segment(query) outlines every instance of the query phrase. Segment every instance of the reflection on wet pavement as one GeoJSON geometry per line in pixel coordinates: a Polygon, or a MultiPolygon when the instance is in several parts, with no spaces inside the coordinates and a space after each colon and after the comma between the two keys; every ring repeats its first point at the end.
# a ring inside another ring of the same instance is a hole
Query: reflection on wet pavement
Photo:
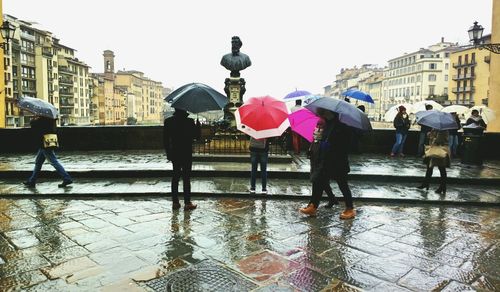
{"type": "Polygon", "coordinates": [[[19,289],[42,291],[87,291],[106,287],[112,291],[130,289],[147,290],[145,282],[209,260],[223,264],[225,268],[241,275],[258,287],[255,291],[318,291],[324,288],[334,291],[355,291],[359,289],[379,291],[400,290],[439,290],[448,291],[480,289],[494,291],[500,289],[500,212],[498,208],[458,207],[422,205],[409,206],[365,204],[357,204],[358,216],[352,221],[341,221],[338,217],[341,208],[324,209],[314,218],[301,217],[297,211],[303,202],[277,200],[245,199],[220,199],[208,198],[196,200],[200,208],[192,212],[172,211],[169,199],[137,199],[130,200],[95,199],[91,200],[33,199],[0,199],[0,290],[19,289]]]}
{"type": "MultiPolygon", "coordinates": [[[[117,170],[171,170],[172,164],[167,162],[163,151],[151,150],[147,151],[99,151],[77,152],[58,152],[58,157],[63,165],[70,171],[117,170]]],[[[387,155],[373,154],[363,154],[361,155],[350,155],[351,169],[352,174],[390,175],[405,176],[424,176],[425,168],[420,157],[391,158],[387,155]]],[[[459,159],[454,159],[448,173],[448,177],[469,178],[500,178],[500,161],[486,161],[482,167],[461,164],[459,159]]],[[[5,154],[0,157],[0,171],[17,170],[32,170],[34,163],[34,154],[5,154]]],[[[193,170],[218,171],[249,171],[249,163],[219,162],[195,162],[193,164],[193,170]]],[[[271,163],[267,166],[269,171],[289,171],[310,172],[309,160],[304,156],[295,156],[292,163],[271,163]]],[[[43,168],[49,169],[50,165],[43,168]]]]}

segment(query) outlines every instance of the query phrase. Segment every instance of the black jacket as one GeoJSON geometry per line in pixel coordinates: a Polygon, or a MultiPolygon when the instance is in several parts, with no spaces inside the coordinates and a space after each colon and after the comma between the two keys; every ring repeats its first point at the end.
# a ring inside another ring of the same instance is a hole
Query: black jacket
{"type": "Polygon", "coordinates": [[[188,117],[187,113],[175,112],[173,116],[165,119],[163,132],[164,146],[168,160],[173,161],[183,161],[192,159],[192,149],[193,141],[199,138],[201,132],[194,122],[194,120],[188,117]]]}
{"type": "Polygon", "coordinates": [[[30,125],[32,130],[33,135],[36,140],[35,140],[39,147],[43,147],[43,136],[46,134],[56,134],[56,120],[49,118],[43,117],[39,117],[41,118],[33,119],[30,121],[30,125]]]}
{"type": "Polygon", "coordinates": [[[395,118],[393,123],[395,128],[396,128],[396,132],[400,133],[407,134],[410,127],[410,121],[407,115],[406,119],[405,117],[404,119],[402,115],[398,114],[395,118]]]}
{"type": "Polygon", "coordinates": [[[336,179],[345,178],[350,171],[348,156],[349,148],[351,141],[352,130],[344,124],[338,121],[330,120],[326,122],[321,141],[319,143],[317,150],[311,150],[319,152],[316,154],[311,152],[311,181],[315,181],[317,178],[327,176],[325,177],[336,179]]]}
{"type": "Polygon", "coordinates": [[[479,127],[482,127],[486,129],[487,125],[486,124],[482,118],[477,121],[476,121],[472,118],[468,118],[465,124],[467,125],[474,124],[479,127]]]}

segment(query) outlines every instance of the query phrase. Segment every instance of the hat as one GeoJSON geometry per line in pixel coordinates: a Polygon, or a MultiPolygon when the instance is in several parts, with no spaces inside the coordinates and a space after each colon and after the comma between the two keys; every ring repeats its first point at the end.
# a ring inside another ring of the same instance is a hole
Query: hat
{"type": "Polygon", "coordinates": [[[406,110],[406,108],[402,105],[400,106],[398,107],[400,108],[398,108],[400,112],[404,110],[406,110]]]}

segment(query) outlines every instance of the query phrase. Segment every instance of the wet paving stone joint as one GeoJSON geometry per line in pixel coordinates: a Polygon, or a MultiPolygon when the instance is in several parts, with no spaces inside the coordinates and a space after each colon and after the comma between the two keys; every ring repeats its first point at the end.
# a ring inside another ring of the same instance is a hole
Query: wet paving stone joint
{"type": "Polygon", "coordinates": [[[0,291],[20,290],[27,291],[320,291],[440,291],[461,291],[465,290],[500,291],[500,212],[499,208],[356,203],[357,215],[354,220],[343,221],[338,218],[343,207],[337,206],[331,209],[320,208],[316,217],[299,216],[298,209],[305,204],[300,201],[230,198],[210,198],[196,199],[199,208],[191,212],[171,211],[171,200],[163,198],[138,198],[125,200],[101,199],[86,200],[70,199],[0,199],[0,291]]]}

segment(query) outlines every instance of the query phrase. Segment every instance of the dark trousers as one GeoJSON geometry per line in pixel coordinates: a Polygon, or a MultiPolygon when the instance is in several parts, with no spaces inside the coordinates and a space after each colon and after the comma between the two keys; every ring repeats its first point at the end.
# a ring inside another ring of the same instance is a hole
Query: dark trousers
{"type": "Polygon", "coordinates": [[[191,192],[190,177],[192,166],[192,158],[187,160],[182,160],[172,161],[173,167],[173,174],[171,182],[172,202],[179,202],[178,193],[179,180],[182,176],[183,183],[184,203],[186,204],[191,202],[190,198],[191,192]]]}
{"type": "MultiPolygon", "coordinates": [[[[446,185],[446,181],[447,175],[446,168],[443,166],[439,166],[438,168],[440,172],[440,184],[441,186],[445,186],[446,185]]],[[[426,184],[430,183],[430,180],[432,176],[434,167],[428,166],[426,171],[425,178],[425,182],[426,184]]]]}
{"type": "MultiPolygon", "coordinates": [[[[334,192],[331,192],[331,189],[328,178],[324,176],[321,176],[314,181],[312,187],[312,194],[311,203],[316,207],[318,207],[324,190],[326,191],[330,199],[332,199],[329,194],[327,190],[330,190],[332,197],[334,192]]],[[[347,176],[341,178],[335,179],[342,194],[344,198],[345,202],[346,208],[349,209],[353,208],[352,194],[349,187],[348,183],[347,176]]]]}

